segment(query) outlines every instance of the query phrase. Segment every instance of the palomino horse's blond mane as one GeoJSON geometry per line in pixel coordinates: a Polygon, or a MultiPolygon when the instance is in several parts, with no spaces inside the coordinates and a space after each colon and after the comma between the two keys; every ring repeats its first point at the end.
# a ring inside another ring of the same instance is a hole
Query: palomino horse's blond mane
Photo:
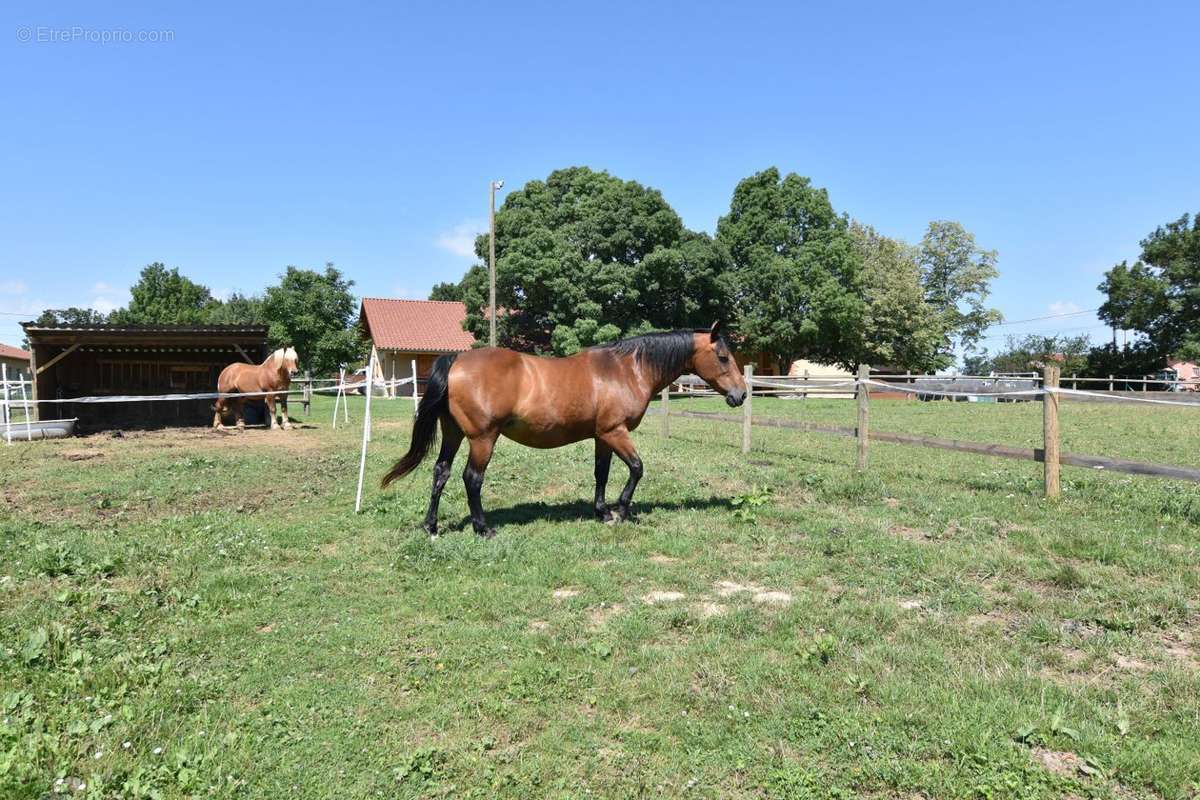
{"type": "Polygon", "coordinates": [[[286,369],[291,372],[297,371],[298,367],[298,355],[296,351],[293,347],[289,346],[284,348],[280,348],[273,352],[264,363],[264,366],[270,365],[276,368],[286,369]]]}

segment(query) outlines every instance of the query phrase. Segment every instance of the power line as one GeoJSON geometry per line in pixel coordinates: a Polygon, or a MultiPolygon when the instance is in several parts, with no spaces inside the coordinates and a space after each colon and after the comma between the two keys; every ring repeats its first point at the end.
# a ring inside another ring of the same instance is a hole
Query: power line
{"type": "Polygon", "coordinates": [[[1020,324],[1024,323],[1054,319],[1077,316],[1096,312],[1101,309],[1097,308],[1095,309],[1090,309],[1043,316],[1020,320],[1007,321],[996,323],[994,327],[1020,324]]]}

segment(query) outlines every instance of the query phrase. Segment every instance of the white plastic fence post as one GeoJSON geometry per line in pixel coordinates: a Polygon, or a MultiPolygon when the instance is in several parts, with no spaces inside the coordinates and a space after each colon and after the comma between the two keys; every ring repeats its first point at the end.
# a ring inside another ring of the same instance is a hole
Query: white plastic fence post
{"type": "Polygon", "coordinates": [[[364,421],[360,460],[360,465],[356,495],[355,513],[359,513],[361,509],[362,490],[365,474],[365,463],[370,435],[370,429],[371,421],[370,417],[371,391],[371,380],[375,364],[373,351],[371,357],[371,362],[367,374],[366,391],[366,407],[364,415],[364,421]]]}
{"type": "Polygon", "coordinates": [[[339,373],[338,384],[335,393],[335,405],[333,411],[332,428],[336,429],[337,414],[340,402],[342,398],[342,387],[344,383],[344,369],[339,368],[339,373]]]}
{"type": "Polygon", "coordinates": [[[417,364],[415,358],[411,362],[412,392],[412,398],[415,412],[418,408],[419,403],[418,392],[418,387],[417,364]]]}
{"type": "Polygon", "coordinates": [[[11,415],[9,407],[9,394],[7,368],[7,364],[0,364],[0,382],[3,386],[3,412],[0,416],[0,420],[5,425],[6,439],[6,444],[11,446],[11,415]]]}
{"type": "Polygon", "coordinates": [[[376,359],[376,352],[373,347],[369,358],[368,373],[365,387],[366,393],[366,401],[364,415],[364,426],[366,431],[367,441],[371,441],[371,421],[370,417],[371,407],[371,400],[373,392],[373,378],[378,365],[376,359]]]}

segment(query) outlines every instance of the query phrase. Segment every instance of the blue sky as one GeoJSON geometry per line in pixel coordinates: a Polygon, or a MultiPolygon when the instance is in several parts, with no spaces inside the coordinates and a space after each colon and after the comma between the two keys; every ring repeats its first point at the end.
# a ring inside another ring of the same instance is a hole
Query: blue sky
{"type": "MultiPolygon", "coordinates": [[[[503,177],[510,188],[564,166],[583,164],[659,188],[690,227],[713,231],[738,179],[769,165],[801,173],[828,188],[836,207],[890,235],[916,241],[930,219],[958,219],[1001,256],[992,302],[1011,320],[1097,307],[1100,274],[1118,260],[1136,257],[1138,241],[1159,224],[1200,208],[1200,162],[1195,157],[1200,111],[1195,92],[1200,7],[1194,4],[1036,3],[855,4],[649,3],[427,4],[125,4],[17,3],[0,10],[0,94],[6,122],[0,126],[0,312],[33,313],[47,306],[121,304],[142,265],[160,260],[218,291],[258,291],[288,265],[339,264],[367,295],[422,297],[436,281],[456,279],[470,263],[462,244],[486,225],[487,181],[503,177]],[[114,31],[127,31],[135,42],[88,41],[114,31]]],[[[992,330],[1084,333],[1095,317],[1083,315],[992,330]]],[[[0,341],[19,342],[18,315],[0,313],[0,341]]]]}

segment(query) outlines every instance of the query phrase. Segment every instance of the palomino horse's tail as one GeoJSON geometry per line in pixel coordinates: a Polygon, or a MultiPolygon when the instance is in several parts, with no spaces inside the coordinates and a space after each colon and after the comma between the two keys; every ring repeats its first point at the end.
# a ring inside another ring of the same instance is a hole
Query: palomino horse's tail
{"type": "Polygon", "coordinates": [[[381,485],[385,487],[395,480],[407,474],[417,467],[430,451],[436,435],[437,423],[442,414],[448,413],[448,372],[457,354],[447,354],[438,358],[435,362],[427,383],[425,394],[421,399],[415,421],[409,450],[405,454],[384,477],[381,485]]]}

